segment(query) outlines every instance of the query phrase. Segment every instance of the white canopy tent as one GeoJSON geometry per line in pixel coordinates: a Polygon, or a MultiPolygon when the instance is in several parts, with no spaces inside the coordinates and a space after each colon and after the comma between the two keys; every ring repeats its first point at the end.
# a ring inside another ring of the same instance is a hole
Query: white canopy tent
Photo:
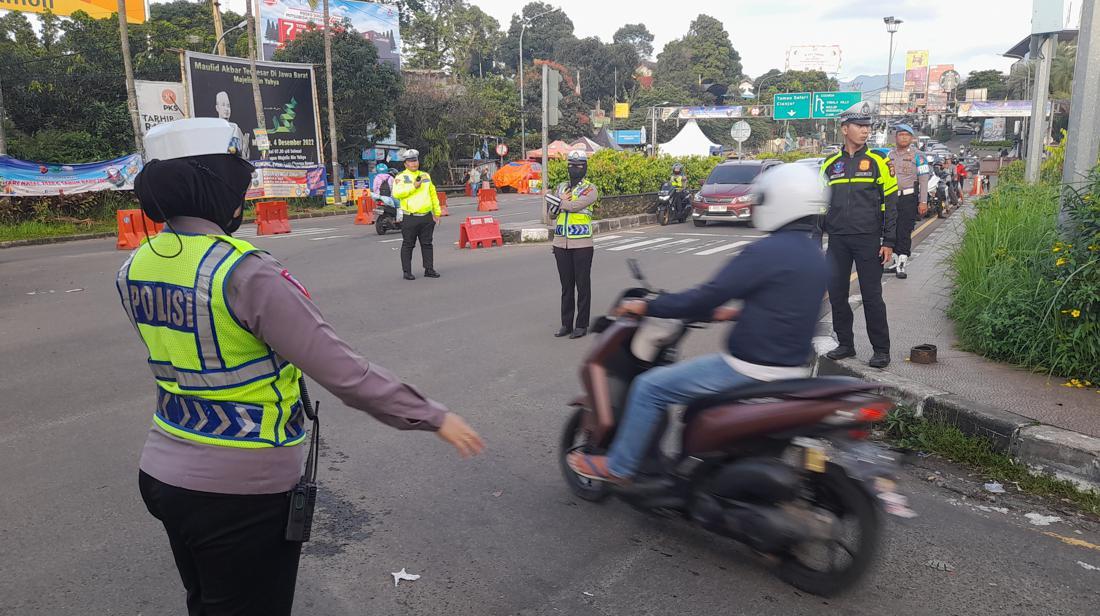
{"type": "Polygon", "coordinates": [[[710,141],[702,131],[695,120],[689,120],[675,137],[666,143],[659,145],[659,153],[663,155],[678,156],[709,156],[712,147],[716,147],[720,145],[710,141]]]}

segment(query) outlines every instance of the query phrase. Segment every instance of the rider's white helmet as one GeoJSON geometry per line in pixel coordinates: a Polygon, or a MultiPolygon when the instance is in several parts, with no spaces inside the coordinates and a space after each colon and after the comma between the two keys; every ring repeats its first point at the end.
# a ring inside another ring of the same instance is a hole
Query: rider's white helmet
{"type": "Polygon", "coordinates": [[[195,156],[215,154],[224,154],[243,156],[243,134],[237,125],[220,118],[185,118],[151,127],[144,138],[145,154],[147,162],[155,159],[166,160],[195,156]]]}
{"type": "Polygon", "coordinates": [[[817,166],[800,163],[789,163],[774,167],[760,174],[753,183],[752,223],[755,227],[766,232],[771,232],[802,218],[824,214],[829,200],[829,189],[819,171],[817,166]]]}

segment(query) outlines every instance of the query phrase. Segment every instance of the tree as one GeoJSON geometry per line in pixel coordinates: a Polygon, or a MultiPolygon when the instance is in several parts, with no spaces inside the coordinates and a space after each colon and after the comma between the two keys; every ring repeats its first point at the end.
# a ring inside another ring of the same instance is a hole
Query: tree
{"type": "Polygon", "coordinates": [[[551,5],[543,2],[531,2],[524,6],[520,15],[513,15],[508,32],[500,46],[503,59],[506,65],[514,69],[519,62],[519,39],[523,22],[537,16],[539,17],[530,22],[523,36],[524,57],[525,63],[531,63],[535,59],[552,59],[555,44],[562,40],[574,37],[574,25],[565,13],[551,5]]]}
{"type": "MultiPolygon", "coordinates": [[[[363,150],[389,135],[396,118],[396,101],[401,92],[401,77],[391,66],[379,62],[376,46],[349,26],[332,33],[333,95],[338,137],[337,146],[340,158],[345,161],[357,161],[363,150]]],[[[324,63],[324,37],[321,29],[311,29],[302,33],[275,54],[275,60],[319,65],[324,63]]],[[[322,121],[322,136],[327,140],[328,126],[327,100],[321,96],[318,112],[322,121]]],[[[319,78],[318,89],[324,92],[325,84],[319,78]]],[[[326,143],[323,152],[330,147],[326,143]]]]}
{"type": "Polygon", "coordinates": [[[991,69],[971,72],[968,77],[961,87],[963,90],[968,89],[988,88],[987,99],[992,100],[1002,100],[1007,96],[1008,90],[1008,79],[1006,75],[999,70],[991,69]]]}
{"type": "Polygon", "coordinates": [[[647,59],[651,57],[654,50],[653,44],[654,36],[645,25],[640,24],[627,24],[618,29],[613,36],[613,42],[617,44],[625,44],[630,45],[641,59],[647,59]]]}
{"type": "Polygon", "coordinates": [[[639,62],[637,54],[632,46],[625,44],[604,44],[596,37],[589,37],[584,39],[568,38],[560,40],[554,47],[553,58],[575,73],[579,72],[581,76],[581,98],[587,103],[594,104],[598,101],[612,101],[617,93],[624,93],[627,84],[633,80],[633,72],[639,62]]]}
{"type": "Polygon", "coordinates": [[[728,34],[720,21],[707,15],[699,15],[691,24],[688,32],[684,37],[668,43],[657,59],[656,80],[698,92],[700,82],[708,81],[726,86],[735,85],[741,75],[742,67],[739,54],[733,47],[728,34]]]}
{"type": "Polygon", "coordinates": [[[767,105],[771,104],[776,93],[803,92],[825,92],[838,90],[839,85],[836,79],[830,77],[822,71],[788,71],[784,72],[777,69],[772,69],[754,81],[757,104],[767,105]]]}

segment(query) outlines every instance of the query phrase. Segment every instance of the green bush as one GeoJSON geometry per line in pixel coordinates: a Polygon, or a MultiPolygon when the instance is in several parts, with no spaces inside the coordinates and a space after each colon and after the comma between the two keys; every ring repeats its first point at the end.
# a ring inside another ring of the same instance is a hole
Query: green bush
{"type": "MultiPolygon", "coordinates": [[[[684,165],[685,185],[688,189],[695,189],[699,187],[713,168],[724,159],[717,157],[693,157],[677,158],[666,156],[649,158],[641,154],[622,151],[602,150],[589,157],[587,178],[597,186],[602,195],[619,195],[655,192],[670,178],[673,165],[678,162],[684,165]]],[[[550,188],[568,180],[566,160],[549,160],[550,188]]]]}
{"type": "Polygon", "coordinates": [[[793,162],[807,158],[820,157],[821,155],[817,153],[796,150],[794,151],[779,153],[762,153],[758,154],[753,158],[760,160],[778,159],[786,163],[793,162]]]}
{"type": "Polygon", "coordinates": [[[101,191],[58,196],[42,197],[14,197],[0,200],[0,224],[14,224],[26,222],[45,223],[63,222],[76,223],[103,220],[113,220],[118,209],[138,208],[136,199],[131,191],[101,191]]]}
{"type": "Polygon", "coordinates": [[[1056,225],[1059,187],[1047,181],[1031,187],[1006,181],[978,204],[978,214],[967,222],[964,237],[953,259],[955,285],[949,314],[957,323],[957,333],[963,348],[989,357],[1071,379],[1077,384],[1100,383],[1100,209],[1100,172],[1094,171],[1088,187],[1066,194],[1072,208],[1078,239],[1071,243],[1059,241],[1056,225]]]}

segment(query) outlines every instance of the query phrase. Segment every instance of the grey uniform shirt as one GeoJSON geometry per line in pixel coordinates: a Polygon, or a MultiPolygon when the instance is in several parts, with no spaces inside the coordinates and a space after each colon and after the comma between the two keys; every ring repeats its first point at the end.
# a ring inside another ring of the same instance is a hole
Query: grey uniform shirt
{"type": "MultiPolygon", "coordinates": [[[[561,199],[560,207],[563,212],[574,213],[580,212],[594,205],[599,199],[599,189],[591,183],[589,189],[573,199],[569,182],[562,182],[554,192],[555,196],[561,199]]],[[[562,235],[555,235],[551,246],[566,249],[589,248],[594,246],[592,237],[570,239],[562,235]]]]}
{"type": "MultiPolygon", "coordinates": [[[[448,408],[428,398],[384,368],[359,356],[336,334],[298,283],[277,260],[265,253],[251,253],[232,272],[226,284],[226,302],[248,330],[348,406],[366,412],[386,424],[399,429],[437,430],[448,408]]],[[[231,494],[269,494],[290,490],[300,478],[307,449],[306,445],[250,449],[209,445],[181,439],[162,431],[153,424],[141,455],[140,469],[166,484],[192,490],[231,494]]],[[[171,227],[183,233],[223,234],[216,225],[202,218],[178,217],[170,220],[171,227]]]]}
{"type": "Polygon", "coordinates": [[[912,195],[914,190],[919,192],[918,203],[928,203],[928,184],[931,171],[925,156],[917,150],[915,146],[911,145],[903,150],[896,147],[890,150],[889,158],[894,164],[899,190],[899,196],[912,195]]]}

